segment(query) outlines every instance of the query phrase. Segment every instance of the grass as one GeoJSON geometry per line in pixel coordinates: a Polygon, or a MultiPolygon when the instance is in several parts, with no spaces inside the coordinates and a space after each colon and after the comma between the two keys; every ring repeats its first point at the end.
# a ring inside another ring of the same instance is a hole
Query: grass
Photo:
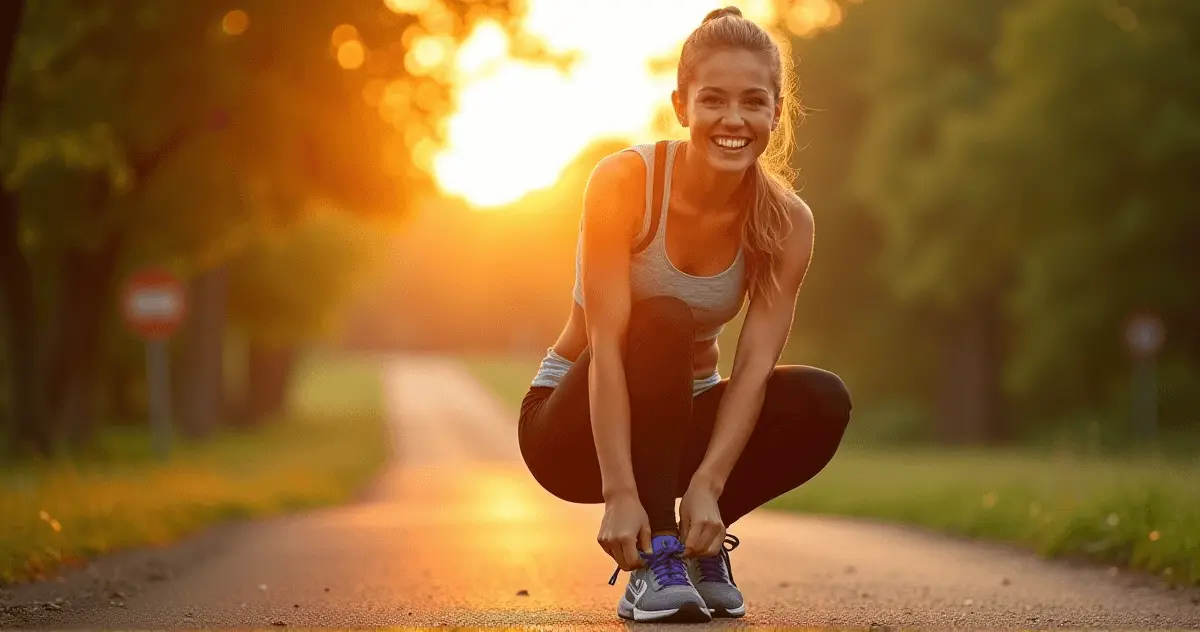
{"type": "Polygon", "coordinates": [[[495,355],[478,355],[466,358],[466,366],[481,382],[491,388],[500,400],[513,411],[519,410],[520,403],[527,392],[539,366],[542,357],[525,357],[515,360],[511,357],[495,355]]]}
{"type": "Polygon", "coordinates": [[[370,362],[322,357],[306,362],[298,371],[291,415],[254,432],[224,431],[212,439],[192,445],[177,443],[169,460],[157,460],[151,455],[145,431],[112,432],[103,436],[108,459],[79,462],[61,461],[10,466],[0,475],[0,584],[42,578],[61,566],[127,547],[164,544],[218,522],[262,516],[345,501],[360,489],[388,457],[377,368],[370,362]]]}
{"type": "MultiPolygon", "coordinates": [[[[1200,462],[1151,456],[1091,456],[1051,450],[954,450],[946,448],[874,448],[846,445],[815,479],[768,504],[771,509],[866,518],[915,525],[947,533],[1007,542],[1027,547],[1046,557],[1081,557],[1107,564],[1153,572],[1173,582],[1200,586],[1200,462]]],[[[471,358],[466,362],[476,376],[513,407],[525,391],[515,386],[527,381],[536,362],[471,358]]]]}
{"type": "Polygon", "coordinates": [[[922,526],[949,533],[1026,545],[1045,557],[1078,556],[1100,562],[1157,573],[1172,581],[1200,585],[1200,469],[1200,463],[1187,464],[1148,457],[1089,457],[1067,454],[1039,454],[1017,451],[926,449],[893,450],[843,449],[815,479],[769,504],[774,509],[863,517],[922,526]]]}

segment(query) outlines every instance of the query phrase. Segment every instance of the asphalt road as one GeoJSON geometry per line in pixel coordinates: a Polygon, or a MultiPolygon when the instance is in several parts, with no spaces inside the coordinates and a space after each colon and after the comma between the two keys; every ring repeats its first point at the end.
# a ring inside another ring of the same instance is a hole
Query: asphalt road
{"type": "MultiPolygon", "coordinates": [[[[458,626],[625,627],[614,612],[627,575],[615,587],[606,584],[614,566],[594,542],[601,507],[564,504],[538,488],[520,464],[511,416],[456,364],[439,358],[411,357],[391,362],[386,375],[397,462],[361,502],[262,522],[220,527],[171,547],[113,555],[61,579],[0,592],[0,628],[129,628],[458,626]]],[[[1033,628],[1200,628],[1200,591],[1167,590],[1146,577],[1086,565],[1049,562],[1007,547],[969,542],[906,528],[846,520],[758,512],[730,528],[743,542],[733,555],[734,573],[747,598],[748,615],[731,625],[820,627],[1033,628]]]]}

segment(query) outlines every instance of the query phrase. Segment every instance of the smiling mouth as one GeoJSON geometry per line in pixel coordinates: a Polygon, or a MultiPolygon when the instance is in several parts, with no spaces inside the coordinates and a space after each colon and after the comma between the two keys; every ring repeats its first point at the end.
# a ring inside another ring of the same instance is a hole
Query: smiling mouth
{"type": "Polygon", "coordinates": [[[742,149],[750,144],[750,140],[746,138],[726,136],[713,136],[711,140],[715,144],[723,149],[736,151],[742,149]]]}

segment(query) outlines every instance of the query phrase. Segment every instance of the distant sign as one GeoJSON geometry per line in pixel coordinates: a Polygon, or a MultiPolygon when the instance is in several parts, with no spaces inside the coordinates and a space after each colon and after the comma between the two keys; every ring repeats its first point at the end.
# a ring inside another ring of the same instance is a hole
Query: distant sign
{"type": "Polygon", "coordinates": [[[138,271],[128,279],[122,297],[122,312],[127,325],[135,334],[146,340],[162,339],[171,336],[178,328],[182,322],[186,312],[186,294],[182,283],[168,271],[157,268],[145,268],[138,271]]]}
{"type": "Polygon", "coordinates": [[[1126,342],[1131,353],[1136,357],[1145,358],[1151,357],[1159,351],[1165,339],[1165,330],[1160,318],[1151,314],[1141,314],[1132,318],[1127,325],[1125,334],[1126,342]]]}

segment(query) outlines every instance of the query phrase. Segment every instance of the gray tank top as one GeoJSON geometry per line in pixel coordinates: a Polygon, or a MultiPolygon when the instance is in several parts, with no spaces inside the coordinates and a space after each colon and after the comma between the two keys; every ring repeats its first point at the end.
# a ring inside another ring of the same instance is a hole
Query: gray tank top
{"type": "MultiPolygon", "coordinates": [[[[630,281],[631,299],[635,302],[647,298],[664,295],[679,298],[690,306],[696,326],[695,341],[716,339],[726,324],[736,316],[743,306],[746,289],[744,250],[739,248],[735,259],[727,269],[712,276],[694,276],[677,269],[669,259],[666,246],[672,168],[680,141],[670,141],[667,146],[665,167],[662,174],[655,174],[655,143],[632,146],[624,151],[634,151],[642,157],[647,169],[646,204],[643,216],[643,224],[635,243],[643,243],[655,223],[650,220],[658,213],[657,230],[645,248],[631,254],[630,267],[630,281]],[[655,177],[663,177],[661,208],[653,208],[653,186],[655,177]]],[[[577,243],[575,284],[573,290],[574,299],[580,306],[584,305],[581,275],[582,261],[582,235],[577,243]]]]}

